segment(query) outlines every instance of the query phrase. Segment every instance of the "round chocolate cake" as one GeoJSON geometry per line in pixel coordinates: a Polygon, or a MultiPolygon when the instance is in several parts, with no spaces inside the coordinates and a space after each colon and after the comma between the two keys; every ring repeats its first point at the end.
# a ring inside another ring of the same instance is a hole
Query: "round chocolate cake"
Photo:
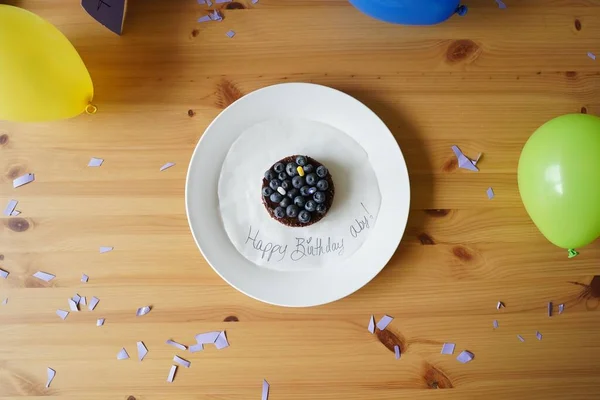
{"type": "Polygon", "coordinates": [[[311,225],[322,219],[328,212],[333,202],[334,194],[334,186],[331,175],[326,167],[314,159],[307,156],[293,155],[282,159],[275,163],[264,175],[262,187],[262,197],[264,206],[272,217],[283,224],[292,227],[302,227],[311,225]]]}

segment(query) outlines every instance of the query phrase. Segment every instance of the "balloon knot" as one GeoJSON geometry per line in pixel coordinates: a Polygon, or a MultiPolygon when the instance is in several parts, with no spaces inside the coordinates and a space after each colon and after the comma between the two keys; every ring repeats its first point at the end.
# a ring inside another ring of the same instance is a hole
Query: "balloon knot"
{"type": "Polygon", "coordinates": [[[579,255],[579,251],[578,253],[575,249],[568,249],[568,258],[573,258],[579,255]]]}
{"type": "Polygon", "coordinates": [[[90,115],[97,113],[98,107],[91,103],[90,103],[86,106],[85,111],[86,113],[90,115]]]}
{"type": "Polygon", "coordinates": [[[467,14],[468,10],[468,8],[466,6],[462,5],[457,8],[456,12],[459,16],[463,16],[467,14]]]}

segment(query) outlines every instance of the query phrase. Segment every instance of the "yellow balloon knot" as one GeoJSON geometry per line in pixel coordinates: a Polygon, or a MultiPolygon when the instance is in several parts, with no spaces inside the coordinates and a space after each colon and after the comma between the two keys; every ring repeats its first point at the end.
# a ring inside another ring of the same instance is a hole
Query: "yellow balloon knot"
{"type": "Polygon", "coordinates": [[[98,107],[91,103],[90,103],[86,106],[85,111],[86,113],[90,115],[94,114],[98,111],[98,107]]]}

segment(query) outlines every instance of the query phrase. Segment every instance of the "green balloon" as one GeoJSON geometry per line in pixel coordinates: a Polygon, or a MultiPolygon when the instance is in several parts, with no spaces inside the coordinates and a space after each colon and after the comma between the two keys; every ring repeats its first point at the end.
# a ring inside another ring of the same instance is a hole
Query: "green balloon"
{"type": "Polygon", "coordinates": [[[518,184],[521,197],[527,211],[532,220],[545,237],[555,245],[563,248],[572,249],[584,246],[592,242],[600,236],[600,118],[584,114],[569,114],[554,119],[541,126],[529,139],[522,150],[518,167],[518,184]]]}

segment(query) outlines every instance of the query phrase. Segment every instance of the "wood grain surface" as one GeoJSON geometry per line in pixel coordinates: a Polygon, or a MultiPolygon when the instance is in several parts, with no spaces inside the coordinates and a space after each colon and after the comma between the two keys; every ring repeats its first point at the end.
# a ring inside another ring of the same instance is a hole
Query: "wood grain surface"
{"type": "Polygon", "coordinates": [[[600,113],[600,64],[587,57],[588,50],[600,54],[600,3],[590,0],[505,0],[508,8],[501,11],[493,0],[469,0],[470,13],[434,27],[402,27],[377,22],[359,13],[343,0],[245,0],[218,6],[226,17],[222,23],[195,23],[208,9],[193,0],[130,0],[124,36],[116,37],[86,15],[75,0],[14,0],[6,2],[32,10],[55,24],[76,46],[94,78],[99,113],[62,122],[39,124],[0,123],[0,203],[17,198],[21,217],[1,217],[0,266],[11,274],[0,282],[0,296],[9,302],[0,306],[0,398],[112,399],[259,400],[263,377],[271,383],[271,400],[513,399],[597,399],[600,392],[600,244],[588,245],[575,260],[546,241],[530,221],[520,201],[516,180],[517,159],[528,136],[547,119],[570,112],[600,113]],[[284,309],[259,303],[233,290],[212,271],[195,246],[184,213],[184,181],[189,158],[204,129],[222,109],[241,96],[266,85],[294,81],[315,82],[345,91],[371,107],[392,130],[407,160],[413,192],[409,224],[399,249],[382,273],[358,293],[332,304],[308,309],[284,309]],[[232,347],[187,355],[164,343],[168,338],[190,344],[195,333],[226,328],[232,347]],[[96,311],[73,313],[63,322],[55,314],[74,293],[101,298],[96,311]],[[457,143],[468,156],[483,152],[479,174],[458,169],[450,146],[457,143]],[[475,353],[475,361],[465,365],[439,353],[444,341],[475,353]],[[371,336],[366,329],[370,314],[395,316],[388,330],[371,336]],[[192,361],[191,369],[179,368],[173,384],[165,382],[175,353],[192,361]],[[26,172],[35,172],[36,182],[14,190],[10,180],[26,172]],[[565,313],[547,318],[546,302],[566,303],[565,313]],[[30,276],[39,269],[58,275],[47,285],[30,276]],[[135,343],[142,340],[150,351],[143,363],[137,361],[135,343]],[[48,366],[58,374],[49,389],[44,388],[48,366]],[[85,167],[91,156],[107,160],[101,168],[85,167]],[[151,314],[136,319],[136,308],[152,304],[151,314]],[[124,346],[133,359],[117,362],[116,354],[124,346]],[[158,168],[170,160],[178,165],[160,174],[158,168]],[[402,346],[402,359],[394,360],[393,344],[402,346]],[[113,253],[98,254],[98,246],[115,246],[113,253]],[[497,198],[488,201],[485,189],[493,187],[497,198]],[[107,318],[105,327],[94,326],[98,317],[107,318]],[[80,283],[81,273],[90,275],[89,284],[80,283]],[[224,34],[232,28],[238,34],[231,40],[224,34]],[[535,339],[536,329],[544,334],[542,342],[535,339]],[[498,299],[507,305],[497,312],[498,299]]]}

